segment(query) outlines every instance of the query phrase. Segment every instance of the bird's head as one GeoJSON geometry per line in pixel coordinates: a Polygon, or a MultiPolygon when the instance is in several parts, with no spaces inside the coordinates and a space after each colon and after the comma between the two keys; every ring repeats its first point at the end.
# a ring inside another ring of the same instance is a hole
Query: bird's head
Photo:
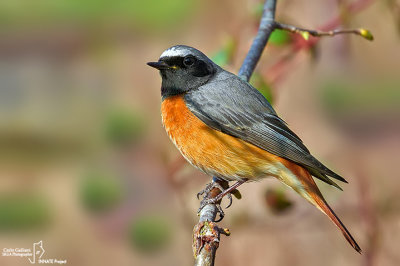
{"type": "Polygon", "coordinates": [[[147,62],[148,65],[159,70],[162,78],[162,86],[161,91],[163,98],[184,93],[203,85],[213,77],[218,68],[216,64],[211,61],[208,57],[198,50],[188,46],[178,45],[169,48],[163,52],[157,62],[147,62]]]}

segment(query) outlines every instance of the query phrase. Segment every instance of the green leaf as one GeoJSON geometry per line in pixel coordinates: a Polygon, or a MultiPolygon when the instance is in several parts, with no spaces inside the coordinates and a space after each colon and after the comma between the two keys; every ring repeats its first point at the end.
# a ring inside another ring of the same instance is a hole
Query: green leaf
{"type": "Polygon", "coordinates": [[[265,98],[272,104],[273,102],[273,96],[272,91],[270,86],[265,80],[262,75],[261,75],[257,72],[255,72],[252,76],[250,80],[250,84],[260,91],[265,98]]]}
{"type": "Polygon", "coordinates": [[[282,46],[286,44],[290,43],[291,39],[289,33],[286,31],[277,29],[273,31],[269,39],[269,43],[270,43],[277,46],[282,46]]]}

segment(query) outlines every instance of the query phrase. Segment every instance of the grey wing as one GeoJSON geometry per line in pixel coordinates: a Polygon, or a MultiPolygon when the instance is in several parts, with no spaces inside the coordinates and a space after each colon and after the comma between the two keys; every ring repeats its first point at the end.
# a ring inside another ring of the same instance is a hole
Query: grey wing
{"type": "Polygon", "coordinates": [[[312,156],[299,137],[287,127],[286,123],[279,117],[265,98],[254,88],[246,82],[239,80],[233,80],[229,79],[224,82],[218,82],[218,86],[212,83],[206,85],[185,95],[186,104],[192,113],[206,124],[212,128],[233,136],[244,140],[275,155],[285,158],[303,166],[310,171],[311,174],[329,184],[339,188],[336,184],[326,176],[330,176],[341,181],[346,182],[346,180],[329,169],[312,156]]]}

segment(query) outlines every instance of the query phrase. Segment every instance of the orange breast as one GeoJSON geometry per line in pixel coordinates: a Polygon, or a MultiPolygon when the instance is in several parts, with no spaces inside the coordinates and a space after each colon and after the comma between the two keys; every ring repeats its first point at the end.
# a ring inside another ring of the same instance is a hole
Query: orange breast
{"type": "Polygon", "coordinates": [[[215,130],[209,127],[196,117],[187,107],[182,96],[174,96],[163,100],[161,109],[163,124],[169,136],[181,153],[191,164],[207,173],[207,174],[222,177],[228,180],[236,180],[244,178],[255,179],[267,174],[275,176],[279,175],[278,170],[273,167],[275,163],[284,160],[270,153],[240,139],[231,136],[215,130]]]}

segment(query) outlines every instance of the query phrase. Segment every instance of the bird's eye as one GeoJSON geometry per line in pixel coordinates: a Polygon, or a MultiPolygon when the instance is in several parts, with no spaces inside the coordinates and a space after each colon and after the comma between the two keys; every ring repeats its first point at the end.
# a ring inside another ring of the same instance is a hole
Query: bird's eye
{"type": "Polygon", "coordinates": [[[183,64],[186,66],[191,66],[195,63],[196,59],[192,56],[186,56],[183,61],[183,64]]]}

